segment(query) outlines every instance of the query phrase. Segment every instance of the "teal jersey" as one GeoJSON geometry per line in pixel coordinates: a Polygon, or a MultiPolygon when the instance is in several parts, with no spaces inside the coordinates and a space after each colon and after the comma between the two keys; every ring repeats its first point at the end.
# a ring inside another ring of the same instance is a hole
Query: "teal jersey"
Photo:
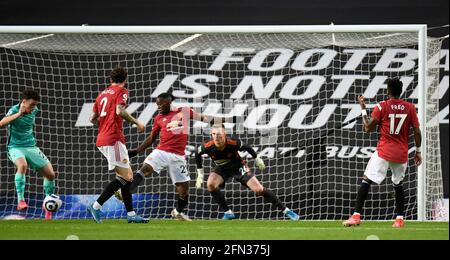
{"type": "MultiPolygon", "coordinates": [[[[15,120],[8,125],[8,133],[7,146],[8,148],[17,147],[31,147],[36,146],[36,139],[34,135],[35,115],[40,111],[36,106],[30,114],[25,114],[15,120]]],[[[19,112],[20,104],[17,104],[11,108],[8,112],[6,116],[10,116],[19,112]]]]}

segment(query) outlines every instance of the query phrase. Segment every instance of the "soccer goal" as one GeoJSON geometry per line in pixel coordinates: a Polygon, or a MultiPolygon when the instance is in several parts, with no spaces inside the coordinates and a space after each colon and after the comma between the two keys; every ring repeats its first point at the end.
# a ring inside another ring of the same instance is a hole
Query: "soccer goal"
{"type": "MultiPolygon", "coordinates": [[[[38,89],[42,97],[35,129],[39,146],[51,161],[57,174],[57,192],[65,202],[55,218],[87,218],[86,205],[94,200],[113,176],[107,169],[107,163],[95,146],[96,129],[88,121],[96,95],[109,84],[109,73],[118,63],[128,69],[129,111],[147,125],[147,133],[157,112],[155,101],[157,94],[169,91],[177,98],[176,105],[188,105],[205,114],[221,116],[237,116],[241,121],[226,124],[230,136],[237,137],[257,150],[268,167],[263,173],[256,170],[252,159],[243,153],[259,180],[304,219],[344,219],[351,213],[357,189],[367,163],[376,146],[377,134],[363,134],[357,97],[362,94],[368,99],[369,111],[377,103],[387,98],[386,81],[388,77],[399,77],[405,85],[402,98],[416,104],[423,135],[423,164],[417,168],[410,159],[405,181],[405,219],[433,220],[441,213],[441,201],[443,194],[438,112],[439,58],[442,40],[427,37],[427,25],[332,25],[328,26],[63,26],[0,26],[0,113],[3,117],[9,108],[19,102],[20,93],[26,86],[38,89]]],[[[42,218],[42,178],[33,172],[27,173],[26,195],[30,208],[25,212],[15,211],[14,166],[6,156],[6,129],[0,129],[0,216],[19,214],[33,218],[42,218]]],[[[134,197],[138,213],[155,218],[168,218],[174,205],[175,191],[167,173],[164,171],[147,178],[134,197]]],[[[209,138],[209,129],[204,123],[192,122],[187,154],[191,179],[190,202],[187,214],[196,219],[215,219],[220,211],[205,188],[195,189],[195,161],[192,154],[193,149],[209,138]]],[[[230,206],[241,219],[284,219],[282,214],[236,182],[226,183],[225,193],[230,206]]],[[[364,213],[365,220],[393,219],[395,209],[392,183],[389,175],[382,185],[373,185],[364,213]]],[[[125,123],[128,149],[136,147],[147,137],[125,123]]],[[[113,198],[103,207],[108,218],[124,217],[123,206],[113,198]]],[[[146,155],[131,159],[132,169],[137,171],[146,155]]],[[[409,159],[413,157],[414,141],[411,136],[409,159]]],[[[210,159],[206,159],[205,173],[209,172],[210,159]]]]}

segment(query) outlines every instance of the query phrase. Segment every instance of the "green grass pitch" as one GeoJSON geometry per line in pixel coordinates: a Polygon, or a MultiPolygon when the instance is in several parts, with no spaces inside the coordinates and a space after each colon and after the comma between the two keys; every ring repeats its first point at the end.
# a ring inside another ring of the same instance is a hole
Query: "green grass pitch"
{"type": "Polygon", "coordinates": [[[195,220],[191,222],[181,222],[173,220],[152,220],[146,224],[129,224],[124,220],[106,220],[101,224],[97,224],[91,220],[57,220],[53,221],[35,220],[5,220],[0,222],[0,239],[40,239],[63,240],[72,235],[81,240],[94,239],[138,239],[161,240],[224,240],[307,240],[349,239],[356,240],[374,239],[387,240],[449,240],[449,222],[425,222],[407,221],[405,227],[401,229],[393,229],[391,221],[382,222],[370,221],[363,222],[361,226],[355,227],[341,227],[341,221],[264,221],[242,220],[225,221],[209,220],[195,220]]]}

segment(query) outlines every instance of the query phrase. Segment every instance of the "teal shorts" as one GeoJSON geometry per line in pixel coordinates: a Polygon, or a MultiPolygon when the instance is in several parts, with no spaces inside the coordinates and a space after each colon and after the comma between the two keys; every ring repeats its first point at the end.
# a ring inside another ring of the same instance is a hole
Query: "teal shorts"
{"type": "Polygon", "coordinates": [[[16,160],[20,158],[25,158],[25,159],[29,165],[33,170],[38,170],[50,163],[48,159],[42,152],[38,147],[12,147],[8,148],[8,156],[9,160],[15,164],[16,160]]]}

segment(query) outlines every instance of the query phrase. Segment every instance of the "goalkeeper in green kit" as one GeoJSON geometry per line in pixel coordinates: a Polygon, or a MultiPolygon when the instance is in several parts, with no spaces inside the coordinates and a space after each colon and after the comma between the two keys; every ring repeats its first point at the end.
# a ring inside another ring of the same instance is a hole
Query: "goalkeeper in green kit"
{"type": "MultiPolygon", "coordinates": [[[[54,193],[55,189],[55,174],[52,166],[47,158],[37,146],[36,139],[34,135],[35,118],[36,114],[40,111],[37,106],[40,99],[39,93],[34,90],[28,89],[22,92],[21,102],[11,107],[6,115],[0,122],[0,127],[8,127],[7,150],[8,159],[16,165],[15,184],[18,201],[17,210],[26,210],[28,206],[25,200],[24,196],[26,180],[26,173],[28,166],[37,171],[44,177],[44,181],[43,185],[46,196],[54,193]]],[[[52,219],[52,213],[45,210],[45,219],[52,219]]]]}

